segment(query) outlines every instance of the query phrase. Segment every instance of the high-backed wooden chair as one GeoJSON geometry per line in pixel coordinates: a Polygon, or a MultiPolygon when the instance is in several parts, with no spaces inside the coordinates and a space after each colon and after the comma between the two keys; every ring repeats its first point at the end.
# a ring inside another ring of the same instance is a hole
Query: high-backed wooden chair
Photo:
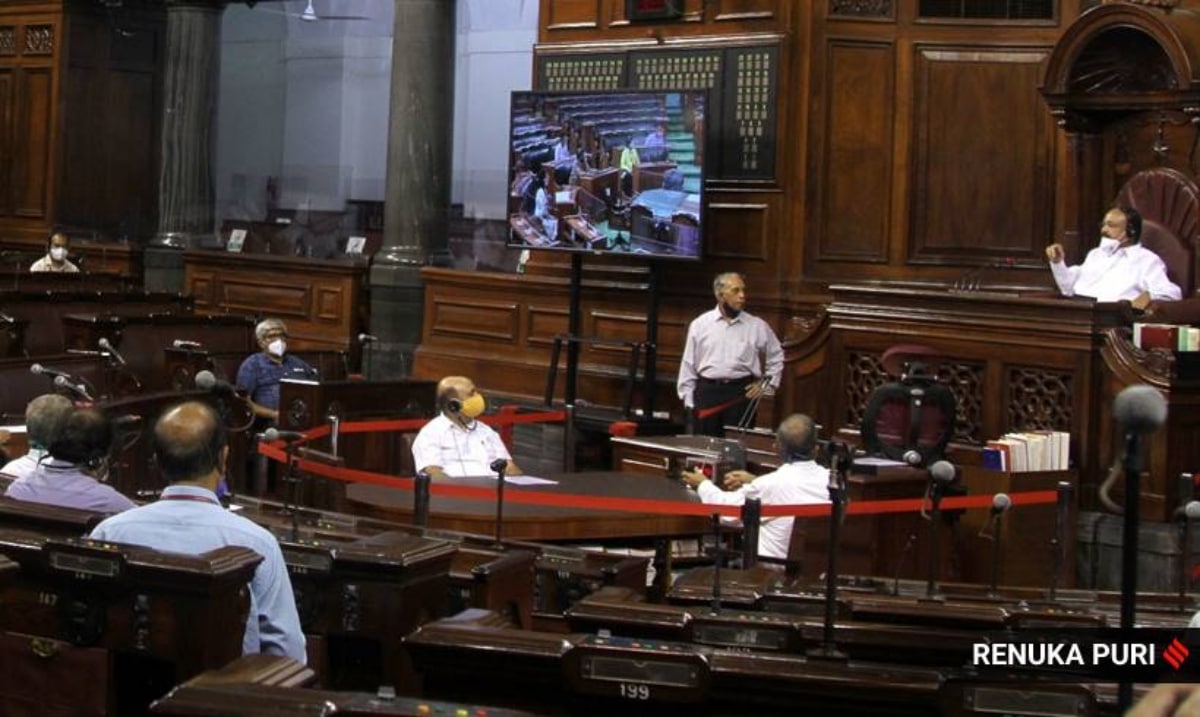
{"type": "Polygon", "coordinates": [[[1158,254],[1166,266],[1169,279],[1181,288],[1183,300],[1178,302],[1162,302],[1152,305],[1150,312],[1156,321],[1171,323],[1200,323],[1200,298],[1197,294],[1197,261],[1200,242],[1200,188],[1185,174],[1171,168],[1153,168],[1139,172],[1127,181],[1118,193],[1115,202],[1118,206],[1128,206],[1138,211],[1143,216],[1142,245],[1158,254]]]}

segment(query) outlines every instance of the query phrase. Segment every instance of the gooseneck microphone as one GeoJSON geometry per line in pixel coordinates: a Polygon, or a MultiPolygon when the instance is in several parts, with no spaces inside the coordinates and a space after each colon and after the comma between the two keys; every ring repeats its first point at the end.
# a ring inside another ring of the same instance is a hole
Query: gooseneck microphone
{"type": "Polygon", "coordinates": [[[956,478],[956,467],[947,460],[939,460],[934,462],[929,468],[930,480],[929,488],[930,508],[929,518],[930,522],[930,560],[925,599],[938,599],[937,586],[940,563],[939,537],[940,505],[945,490],[956,478]]]}
{"type": "Polygon", "coordinates": [[[116,363],[122,366],[126,366],[127,362],[111,343],[107,338],[101,337],[97,343],[98,347],[108,353],[116,363]]]}
{"type": "Polygon", "coordinates": [[[188,340],[176,339],[172,343],[173,348],[180,349],[180,348],[192,350],[198,350],[202,348],[202,344],[200,342],[188,340]]]}
{"type": "Polygon", "coordinates": [[[54,385],[58,388],[63,389],[75,395],[76,397],[88,402],[94,402],[95,399],[91,396],[86,386],[82,383],[76,384],[71,381],[64,375],[56,375],[54,379],[54,385]]]}
{"type": "Polygon", "coordinates": [[[39,363],[35,363],[30,366],[30,373],[37,375],[44,375],[52,378],[63,377],[69,380],[72,378],[68,373],[51,368],[45,367],[39,363]]]}
{"type": "MultiPolygon", "coordinates": [[[[1001,531],[1003,515],[1010,508],[1012,503],[1011,498],[1005,493],[1001,492],[994,495],[988,521],[992,528],[992,534],[988,537],[992,540],[991,571],[991,580],[989,596],[998,598],[998,584],[1001,559],[1002,532],[1001,531]]],[[[989,527],[985,524],[985,530],[989,527]]]]}
{"type": "Polygon", "coordinates": [[[304,440],[308,437],[302,432],[285,430],[281,430],[274,427],[264,430],[264,438],[269,442],[273,442],[281,439],[288,442],[295,442],[304,440]]]}
{"type": "MultiPolygon", "coordinates": [[[[1186,504],[1176,509],[1173,516],[1178,524],[1179,555],[1178,578],[1178,588],[1179,608],[1180,612],[1189,611],[1190,605],[1187,596],[1187,591],[1190,581],[1190,530],[1192,521],[1200,518],[1200,501],[1190,499],[1186,504]]],[[[1188,480],[1191,481],[1191,476],[1187,475],[1188,480]]]]}
{"type": "MultiPolygon", "coordinates": [[[[1167,417],[1167,406],[1165,398],[1157,389],[1146,385],[1134,385],[1123,389],[1114,400],[1113,415],[1120,425],[1125,435],[1125,459],[1124,464],[1125,480],[1122,552],[1121,606],[1120,627],[1127,630],[1133,628],[1136,615],[1137,567],[1141,472],[1143,463],[1143,437],[1163,424],[1167,417]]],[[[1130,708],[1133,694],[1131,681],[1123,681],[1119,683],[1118,699],[1119,709],[1123,712],[1130,708]]]]}
{"type": "Polygon", "coordinates": [[[195,386],[200,389],[223,395],[232,395],[236,394],[236,387],[226,381],[219,379],[209,370],[202,370],[196,373],[194,380],[195,386]]]}
{"type": "Polygon", "coordinates": [[[363,344],[370,343],[378,342],[380,340],[376,336],[366,333],[360,333],[357,338],[359,342],[363,344]]]}
{"type": "Polygon", "coordinates": [[[508,463],[507,459],[499,458],[491,462],[489,468],[498,475],[497,492],[495,536],[495,542],[497,546],[501,545],[503,529],[503,513],[505,474],[508,463]]]}

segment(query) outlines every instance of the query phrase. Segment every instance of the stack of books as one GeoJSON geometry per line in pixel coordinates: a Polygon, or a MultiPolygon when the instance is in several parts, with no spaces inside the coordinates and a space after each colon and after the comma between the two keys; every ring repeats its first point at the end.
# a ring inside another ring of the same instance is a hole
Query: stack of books
{"type": "Polygon", "coordinates": [[[1061,431],[1040,430],[1034,431],[1007,433],[999,439],[988,441],[983,452],[983,466],[988,469],[1011,472],[1050,471],[1069,469],[1070,433],[1061,431]]]}
{"type": "Polygon", "coordinates": [[[1160,349],[1175,352],[1191,352],[1200,351],[1200,328],[1195,328],[1185,325],[1162,324],[1152,323],[1135,323],[1133,327],[1133,343],[1138,348],[1144,350],[1160,349]]]}

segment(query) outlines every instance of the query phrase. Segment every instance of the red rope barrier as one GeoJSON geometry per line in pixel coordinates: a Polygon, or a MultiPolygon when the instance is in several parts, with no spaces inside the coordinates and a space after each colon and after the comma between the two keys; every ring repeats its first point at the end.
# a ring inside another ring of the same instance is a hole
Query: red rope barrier
{"type": "MultiPolygon", "coordinates": [[[[520,490],[521,486],[513,486],[505,496],[508,503],[595,510],[707,517],[715,513],[734,518],[740,517],[740,507],[664,500],[556,493],[532,490],[520,490]]],[[[316,475],[345,482],[369,484],[409,491],[414,489],[413,477],[395,477],[358,469],[338,467],[299,457],[293,457],[297,469],[316,475]]],[[[928,502],[927,497],[870,501],[853,501],[847,508],[848,516],[919,512],[928,502]]],[[[476,486],[455,485],[436,481],[431,484],[431,495],[489,502],[496,500],[496,489],[476,486]]],[[[342,424],[342,433],[355,433],[420,429],[427,419],[382,420],[342,424]]],[[[762,517],[817,517],[831,515],[831,505],[825,504],[769,505],[762,507],[762,517]]],[[[491,425],[559,421],[566,419],[562,410],[507,416],[490,416],[483,420],[491,425]]],[[[993,495],[947,497],[940,503],[943,510],[991,508],[993,495]]],[[[1009,493],[1013,506],[1055,504],[1058,495],[1052,490],[1009,493]]],[[[259,453],[277,462],[287,462],[288,456],[281,441],[258,444],[259,453]]],[[[306,441],[324,437],[330,433],[330,426],[326,424],[305,432],[306,441]]]]}

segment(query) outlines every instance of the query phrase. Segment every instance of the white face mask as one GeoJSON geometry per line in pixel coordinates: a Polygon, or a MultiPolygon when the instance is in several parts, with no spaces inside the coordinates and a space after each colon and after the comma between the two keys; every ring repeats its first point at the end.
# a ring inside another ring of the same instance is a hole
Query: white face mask
{"type": "Polygon", "coordinates": [[[66,259],[67,255],[67,251],[65,247],[52,247],[50,250],[50,255],[53,261],[62,261],[66,259]]]}
{"type": "Polygon", "coordinates": [[[270,354],[277,357],[282,357],[286,351],[286,342],[282,339],[275,339],[268,344],[267,349],[270,354]]]}
{"type": "Polygon", "coordinates": [[[1107,237],[1102,237],[1099,246],[1104,251],[1110,253],[1116,249],[1120,244],[1119,240],[1107,237]]]}

